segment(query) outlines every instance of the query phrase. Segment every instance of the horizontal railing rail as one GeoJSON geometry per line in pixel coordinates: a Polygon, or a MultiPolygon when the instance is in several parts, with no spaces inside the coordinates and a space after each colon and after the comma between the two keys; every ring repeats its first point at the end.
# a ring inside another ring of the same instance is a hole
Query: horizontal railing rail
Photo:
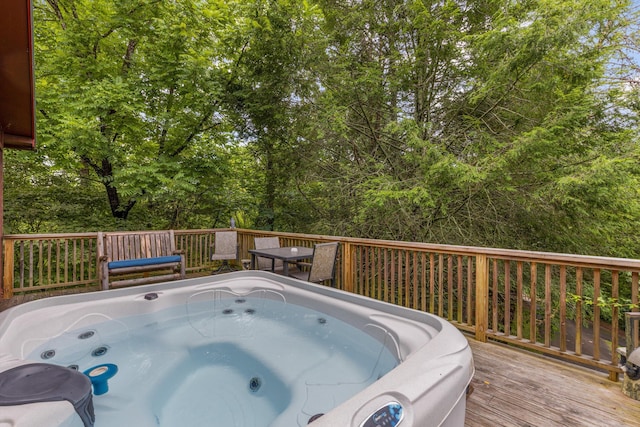
{"type": "MultiPolygon", "coordinates": [[[[493,340],[518,346],[533,351],[550,355],[608,372],[610,379],[616,380],[621,371],[616,349],[624,344],[623,312],[638,311],[639,260],[459,246],[237,229],[239,258],[247,261],[255,236],[278,236],[282,246],[312,246],[316,243],[337,241],[341,243],[336,266],[336,288],[441,316],[482,341],[493,340]]],[[[81,287],[98,287],[99,279],[96,264],[96,233],[71,234],[4,235],[4,298],[19,293],[51,289],[81,287]]],[[[176,248],[185,252],[187,274],[191,276],[209,274],[217,267],[211,257],[216,229],[200,230],[175,230],[176,248]]]]}

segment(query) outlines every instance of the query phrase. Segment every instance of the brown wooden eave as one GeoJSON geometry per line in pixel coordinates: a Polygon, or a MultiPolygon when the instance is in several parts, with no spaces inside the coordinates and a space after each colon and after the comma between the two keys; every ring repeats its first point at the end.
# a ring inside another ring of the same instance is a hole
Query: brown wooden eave
{"type": "Polygon", "coordinates": [[[33,57],[32,5],[30,0],[4,0],[2,10],[0,14],[0,142],[3,147],[21,149],[35,149],[35,98],[33,57]]]}

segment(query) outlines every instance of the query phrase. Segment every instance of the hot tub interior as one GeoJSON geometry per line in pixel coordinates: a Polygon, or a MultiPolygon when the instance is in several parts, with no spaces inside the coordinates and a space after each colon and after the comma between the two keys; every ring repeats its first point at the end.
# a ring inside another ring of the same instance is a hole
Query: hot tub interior
{"type": "MultiPolygon", "coordinates": [[[[0,315],[0,353],[9,353],[21,360],[50,363],[84,371],[103,364],[117,365],[117,371],[109,381],[108,392],[95,394],[96,426],[134,425],[139,426],[209,425],[212,421],[224,426],[303,426],[315,419],[314,426],[349,426],[368,427],[367,420],[389,418],[390,425],[428,425],[415,422],[424,410],[418,401],[426,393],[435,393],[436,383],[454,383],[456,388],[444,393],[451,396],[448,411],[437,408],[444,426],[449,419],[459,423],[460,403],[464,420],[464,391],[474,370],[466,340],[450,325],[432,316],[345,293],[282,278],[266,273],[240,272],[214,278],[199,279],[100,293],[108,295],[97,300],[79,296],[71,300],[57,299],[56,304],[39,304],[35,309],[0,315]],[[411,369],[425,369],[431,364],[435,378],[411,369]],[[50,315],[52,320],[36,330],[33,325],[50,315]],[[453,335],[448,341],[445,332],[453,335]]],[[[439,395],[437,402],[447,401],[439,395]]]]}

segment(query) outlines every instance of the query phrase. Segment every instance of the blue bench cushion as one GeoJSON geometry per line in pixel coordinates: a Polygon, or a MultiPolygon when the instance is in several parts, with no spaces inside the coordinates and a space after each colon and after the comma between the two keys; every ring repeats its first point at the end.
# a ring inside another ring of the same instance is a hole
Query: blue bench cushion
{"type": "Polygon", "coordinates": [[[152,258],[130,259],[131,260],[113,261],[108,263],[108,268],[113,269],[129,267],[134,267],[167,263],[171,263],[180,262],[182,258],[178,255],[173,256],[165,256],[152,258]]]}

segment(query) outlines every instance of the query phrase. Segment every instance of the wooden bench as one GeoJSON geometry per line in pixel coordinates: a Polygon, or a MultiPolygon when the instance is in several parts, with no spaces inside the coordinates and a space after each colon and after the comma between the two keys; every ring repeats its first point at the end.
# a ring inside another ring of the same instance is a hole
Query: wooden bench
{"type": "Polygon", "coordinates": [[[183,253],[175,250],[174,230],[167,231],[129,232],[120,232],[98,233],[97,248],[98,263],[100,275],[101,286],[103,290],[107,290],[111,286],[116,287],[155,282],[179,279],[185,279],[185,258],[183,253]],[[112,281],[112,276],[142,273],[169,269],[171,273],[148,275],[144,277],[124,278],[116,281],[112,281]]]}

